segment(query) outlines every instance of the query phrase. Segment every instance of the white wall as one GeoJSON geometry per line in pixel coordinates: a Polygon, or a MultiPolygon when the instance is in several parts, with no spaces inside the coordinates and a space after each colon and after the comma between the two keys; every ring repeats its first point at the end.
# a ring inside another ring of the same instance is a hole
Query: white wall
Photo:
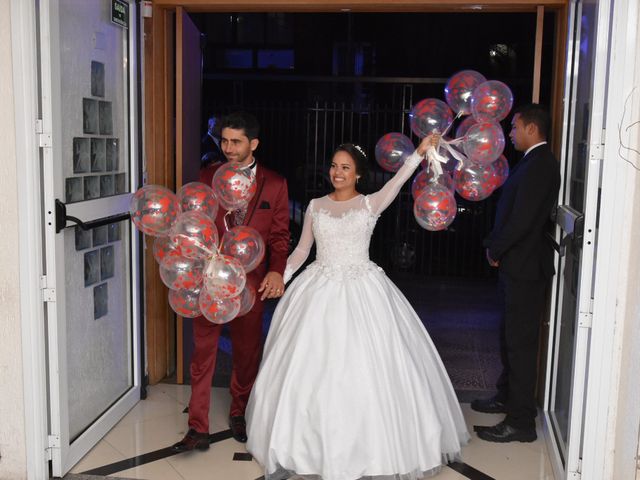
{"type": "Polygon", "coordinates": [[[18,480],[27,478],[25,439],[25,430],[21,326],[19,276],[19,255],[17,187],[14,108],[13,97],[10,8],[10,0],[0,0],[0,73],[0,268],[0,448],[0,479],[18,480]]]}
{"type": "MultiPolygon", "coordinates": [[[[640,390],[640,152],[640,63],[636,55],[635,68],[627,74],[633,78],[630,88],[636,87],[633,93],[625,91],[625,99],[628,103],[626,111],[619,120],[620,130],[619,134],[622,141],[621,156],[627,159],[627,189],[634,193],[623,206],[628,222],[624,233],[629,239],[629,250],[627,258],[623,259],[626,278],[626,286],[625,291],[620,292],[619,305],[621,312],[620,328],[617,334],[616,350],[614,354],[619,356],[620,371],[615,409],[615,427],[614,454],[611,460],[614,479],[631,479],[638,476],[640,465],[638,461],[639,446],[640,390]]],[[[628,40],[631,50],[637,53],[640,48],[640,36],[637,28],[640,23],[640,9],[635,8],[635,21],[628,22],[631,26],[627,38],[632,40],[635,33],[635,42],[628,40]]]]}

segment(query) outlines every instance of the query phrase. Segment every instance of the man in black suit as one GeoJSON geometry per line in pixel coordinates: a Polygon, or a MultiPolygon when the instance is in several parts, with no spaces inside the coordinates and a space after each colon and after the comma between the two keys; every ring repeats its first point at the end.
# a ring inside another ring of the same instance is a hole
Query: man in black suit
{"type": "Polygon", "coordinates": [[[501,348],[503,371],[497,383],[498,393],[492,398],[472,401],[471,408],[484,413],[506,413],[505,420],[492,427],[476,426],[475,430],[480,438],[494,442],[530,442],[536,440],[535,419],[536,414],[535,391],[537,376],[537,359],[540,325],[546,298],[546,288],[554,272],[552,245],[545,235],[551,212],[557,200],[560,184],[560,171],[558,162],[547,144],[550,121],[548,112],[536,103],[521,107],[513,116],[510,137],[516,150],[524,152],[524,156],[513,169],[498,202],[493,230],[484,241],[487,260],[491,266],[499,268],[499,277],[504,299],[503,321],[501,331],[501,348]]]}
{"type": "Polygon", "coordinates": [[[219,115],[215,114],[208,119],[208,127],[206,132],[201,141],[202,145],[201,168],[204,168],[211,164],[214,164],[218,162],[223,162],[225,158],[221,149],[220,142],[220,124],[219,115]]]}

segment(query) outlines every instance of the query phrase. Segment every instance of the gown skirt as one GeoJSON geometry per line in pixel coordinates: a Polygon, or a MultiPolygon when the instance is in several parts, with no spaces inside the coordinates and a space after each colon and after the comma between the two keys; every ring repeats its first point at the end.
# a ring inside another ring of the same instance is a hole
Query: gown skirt
{"type": "Polygon", "coordinates": [[[272,319],[259,374],[253,389],[247,410],[248,450],[264,468],[266,480],[277,480],[291,477],[315,480],[413,480],[436,474],[442,465],[459,458],[461,447],[469,438],[459,404],[443,364],[423,324],[407,300],[381,269],[371,262],[364,267],[328,268],[314,262],[295,279],[279,302],[272,319]]]}

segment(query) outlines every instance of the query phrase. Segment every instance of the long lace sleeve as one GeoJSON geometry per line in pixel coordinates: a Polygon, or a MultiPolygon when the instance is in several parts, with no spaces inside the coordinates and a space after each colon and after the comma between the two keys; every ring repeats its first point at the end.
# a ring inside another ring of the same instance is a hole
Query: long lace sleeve
{"type": "Polygon", "coordinates": [[[311,215],[313,200],[308,206],[304,216],[304,219],[302,231],[300,239],[296,247],[287,260],[284,275],[284,282],[287,283],[293,275],[303,264],[306,260],[313,245],[314,239],[312,228],[312,220],[311,215]]]}
{"type": "Polygon", "coordinates": [[[423,158],[419,153],[415,152],[406,159],[404,164],[388,182],[378,191],[368,196],[371,209],[374,214],[378,215],[387,208],[396,197],[404,184],[411,176],[419,165],[423,158]]]}

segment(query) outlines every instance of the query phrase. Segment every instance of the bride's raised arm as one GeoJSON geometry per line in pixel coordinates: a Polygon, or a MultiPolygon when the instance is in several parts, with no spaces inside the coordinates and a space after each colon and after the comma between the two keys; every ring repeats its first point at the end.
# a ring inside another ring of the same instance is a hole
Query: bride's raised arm
{"type": "Polygon", "coordinates": [[[408,157],[403,165],[389,181],[378,191],[368,196],[370,205],[373,213],[379,214],[387,208],[396,197],[404,184],[412,175],[426,154],[427,150],[430,146],[436,146],[440,136],[430,135],[422,140],[415,152],[408,157]]]}
{"type": "Polygon", "coordinates": [[[293,275],[305,262],[314,243],[314,238],[312,228],[312,220],[311,215],[313,199],[309,204],[305,212],[302,232],[297,246],[287,259],[286,266],[283,277],[285,285],[290,280],[293,275]]]}

